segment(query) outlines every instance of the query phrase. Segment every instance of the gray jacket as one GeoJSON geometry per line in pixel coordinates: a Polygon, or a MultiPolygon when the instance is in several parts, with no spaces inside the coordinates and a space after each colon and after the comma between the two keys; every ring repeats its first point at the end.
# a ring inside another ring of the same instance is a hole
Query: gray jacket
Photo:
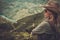
{"type": "Polygon", "coordinates": [[[52,34],[53,33],[49,23],[46,21],[44,21],[40,23],[36,28],[32,30],[32,34],[43,34],[41,33],[52,34]]]}

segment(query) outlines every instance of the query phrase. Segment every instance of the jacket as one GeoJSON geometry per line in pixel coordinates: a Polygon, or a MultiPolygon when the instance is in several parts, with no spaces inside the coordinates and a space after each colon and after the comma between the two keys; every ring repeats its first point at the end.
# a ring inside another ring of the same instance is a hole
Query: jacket
{"type": "Polygon", "coordinates": [[[44,34],[42,33],[50,34],[54,34],[54,33],[51,28],[49,23],[46,21],[44,21],[40,23],[37,27],[32,30],[32,34],[44,34]]]}

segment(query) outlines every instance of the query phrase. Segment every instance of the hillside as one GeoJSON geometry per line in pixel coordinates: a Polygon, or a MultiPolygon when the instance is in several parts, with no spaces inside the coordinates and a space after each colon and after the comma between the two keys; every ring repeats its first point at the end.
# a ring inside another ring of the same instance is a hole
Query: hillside
{"type": "Polygon", "coordinates": [[[29,36],[31,35],[29,34],[33,28],[34,28],[42,21],[43,17],[43,13],[37,13],[37,14],[26,17],[22,19],[18,19],[20,20],[14,22],[14,20],[12,20],[4,16],[0,16],[0,35],[2,38],[0,38],[0,40],[13,39],[15,38],[15,40],[23,40],[26,39],[26,40],[28,39],[26,38],[31,39],[29,36]],[[2,36],[3,36],[4,37],[2,37],[2,36]],[[24,38],[24,36],[25,36],[25,37],[24,38]],[[19,38],[20,36],[20,39],[19,38]],[[16,39],[16,38],[17,38],[18,39],[16,39]]]}
{"type": "Polygon", "coordinates": [[[33,36],[31,35],[30,34],[31,30],[37,26],[43,19],[43,12],[41,11],[45,10],[41,7],[39,6],[44,5],[45,5],[46,2],[47,4],[47,0],[0,0],[0,16],[1,14],[0,19],[0,40],[29,40],[33,38],[29,36],[33,36]]]}
{"type": "Polygon", "coordinates": [[[0,6],[1,4],[0,9],[0,15],[3,15],[11,19],[17,20],[16,21],[25,17],[33,15],[37,13],[41,13],[43,10],[43,8],[38,7],[41,5],[45,5],[43,4],[47,3],[47,0],[0,0],[0,6]]]}
{"type": "Polygon", "coordinates": [[[30,33],[33,28],[34,28],[42,21],[43,17],[43,13],[41,14],[42,13],[37,13],[39,14],[32,15],[24,18],[17,21],[17,24],[15,24],[17,31],[28,31],[29,32],[30,30],[30,33]]]}

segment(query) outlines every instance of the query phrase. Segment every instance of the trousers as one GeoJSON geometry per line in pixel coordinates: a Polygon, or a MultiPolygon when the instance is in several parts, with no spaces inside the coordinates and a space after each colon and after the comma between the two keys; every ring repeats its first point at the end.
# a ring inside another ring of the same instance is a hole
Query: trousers
{"type": "Polygon", "coordinates": [[[60,40],[59,37],[59,35],[53,34],[39,34],[38,36],[38,40],[60,40]]]}

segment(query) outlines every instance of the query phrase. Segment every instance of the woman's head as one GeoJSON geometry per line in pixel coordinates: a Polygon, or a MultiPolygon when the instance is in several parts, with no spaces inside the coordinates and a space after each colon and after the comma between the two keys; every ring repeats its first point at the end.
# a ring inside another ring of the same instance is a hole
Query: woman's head
{"type": "Polygon", "coordinates": [[[58,16],[58,14],[52,10],[46,8],[44,11],[45,11],[44,16],[45,18],[52,21],[52,20],[56,20],[58,16]]]}
{"type": "Polygon", "coordinates": [[[57,19],[58,15],[60,15],[60,2],[59,4],[60,1],[58,0],[59,1],[55,0],[49,0],[47,4],[44,6],[45,10],[44,16],[46,17],[46,18],[51,16],[52,17],[53,15],[54,19],[57,19]]]}

